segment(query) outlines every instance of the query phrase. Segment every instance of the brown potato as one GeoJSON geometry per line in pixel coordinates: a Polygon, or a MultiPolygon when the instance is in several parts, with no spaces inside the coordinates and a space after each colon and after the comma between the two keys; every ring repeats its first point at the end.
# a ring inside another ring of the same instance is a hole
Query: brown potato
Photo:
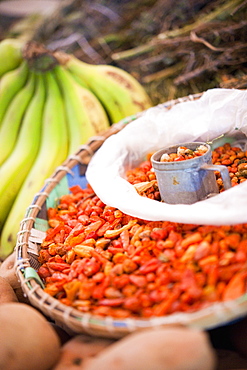
{"type": "Polygon", "coordinates": [[[0,266],[0,277],[4,277],[5,281],[6,279],[13,289],[16,295],[19,302],[25,303],[29,304],[29,299],[25,296],[21,287],[21,284],[16,274],[15,265],[15,252],[14,252],[8,256],[2,263],[0,266]]]}
{"type": "Polygon", "coordinates": [[[12,287],[13,289],[20,288],[20,283],[15,272],[15,252],[14,252],[8,256],[2,263],[0,266],[0,276],[6,279],[12,287]]]}
{"type": "Polygon", "coordinates": [[[0,276],[0,304],[10,302],[18,302],[17,296],[16,295],[10,284],[9,284],[7,280],[0,276]]]}
{"type": "Polygon", "coordinates": [[[60,351],[60,342],[58,336],[44,316],[35,309],[30,306],[23,303],[4,303],[0,305],[0,320],[1,324],[0,337],[0,369],[17,370],[32,370],[36,369],[43,370],[47,370],[52,368],[58,360],[60,351]]]}
{"type": "Polygon", "coordinates": [[[83,370],[149,370],[153,369],[158,370],[213,370],[216,366],[216,356],[214,351],[210,344],[206,333],[186,328],[176,327],[170,327],[161,329],[147,330],[129,335],[123,339],[108,347],[87,363],[83,370]]]}
{"type": "Polygon", "coordinates": [[[94,338],[89,336],[83,335],[77,335],[71,339],[65,344],[63,346],[61,350],[61,355],[59,360],[53,370],[67,370],[80,369],[86,364],[87,360],[94,356],[114,342],[114,340],[108,339],[94,338]]]}

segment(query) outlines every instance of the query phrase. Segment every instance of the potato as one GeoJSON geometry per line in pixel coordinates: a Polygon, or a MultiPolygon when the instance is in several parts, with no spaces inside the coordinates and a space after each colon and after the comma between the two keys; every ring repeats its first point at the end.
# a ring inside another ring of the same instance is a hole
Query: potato
{"type": "Polygon", "coordinates": [[[17,370],[32,370],[36,369],[43,370],[47,370],[52,368],[58,360],[61,346],[58,336],[44,316],[32,307],[23,303],[16,303],[4,303],[0,305],[0,321],[1,325],[0,336],[0,369],[17,370]]]}
{"type": "Polygon", "coordinates": [[[153,369],[158,370],[211,370],[215,369],[216,363],[216,356],[214,351],[210,344],[206,333],[186,328],[178,327],[170,327],[161,329],[147,330],[132,334],[120,340],[107,348],[100,353],[89,362],[85,364],[84,370],[149,370],[153,369]]]}
{"type": "Polygon", "coordinates": [[[7,280],[0,276],[0,304],[10,302],[18,302],[18,300],[16,295],[10,284],[9,284],[7,280]]]}
{"type": "Polygon", "coordinates": [[[13,289],[16,295],[19,302],[25,303],[29,304],[30,303],[27,297],[25,296],[21,287],[21,284],[16,274],[15,265],[15,252],[14,252],[8,256],[2,263],[0,266],[0,277],[2,277],[7,280],[13,289]]]}
{"type": "Polygon", "coordinates": [[[94,356],[114,342],[114,340],[108,339],[95,338],[84,335],[77,335],[62,346],[60,359],[53,370],[67,370],[80,369],[84,366],[86,362],[90,357],[94,356]]]}
{"type": "Polygon", "coordinates": [[[0,276],[6,279],[12,287],[13,289],[20,288],[20,283],[15,272],[15,252],[14,252],[8,256],[2,263],[0,266],[0,276]]]}

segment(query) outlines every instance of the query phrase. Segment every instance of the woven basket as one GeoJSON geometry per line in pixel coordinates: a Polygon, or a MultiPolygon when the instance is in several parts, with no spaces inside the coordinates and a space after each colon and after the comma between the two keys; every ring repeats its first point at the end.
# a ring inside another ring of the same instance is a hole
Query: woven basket
{"type": "MultiPolygon", "coordinates": [[[[34,197],[33,202],[27,209],[25,217],[21,222],[15,250],[16,254],[16,273],[20,281],[24,293],[28,298],[31,304],[37,308],[45,315],[51,319],[58,325],[70,333],[86,333],[106,337],[119,338],[131,332],[142,329],[173,324],[180,324],[201,329],[210,329],[230,322],[244,316],[247,311],[247,293],[234,301],[219,303],[193,313],[178,313],[162,317],[157,317],[149,319],[115,319],[111,317],[102,318],[87,314],[61,303],[56,299],[44,292],[42,282],[36,272],[39,267],[38,257],[39,249],[47,228],[47,207],[53,207],[57,198],[64,194],[69,192],[69,187],[76,184],[86,187],[85,172],[90,159],[107,138],[123,129],[127,124],[141,116],[143,112],[129,117],[113,125],[100,136],[91,138],[87,145],[81,146],[75,155],[69,157],[54,173],[46,182],[42,190],[34,197]]],[[[158,105],[157,109],[170,109],[176,104],[183,102],[196,100],[203,94],[197,94],[174,100],[158,105]]]]}

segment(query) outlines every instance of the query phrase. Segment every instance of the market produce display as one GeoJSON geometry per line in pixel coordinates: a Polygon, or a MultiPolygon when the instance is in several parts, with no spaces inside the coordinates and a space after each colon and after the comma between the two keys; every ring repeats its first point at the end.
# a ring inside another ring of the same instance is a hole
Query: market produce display
{"type": "MultiPolygon", "coordinates": [[[[150,94],[154,105],[193,94],[217,87],[246,88],[246,2],[242,0],[203,0],[177,4],[171,1],[150,1],[142,3],[130,1],[69,0],[61,3],[53,16],[24,18],[20,23],[14,19],[9,34],[1,17],[1,30],[7,35],[35,42],[7,39],[0,43],[0,59],[5,61],[0,66],[0,317],[2,324],[0,339],[0,367],[16,370],[37,368],[59,370],[70,368],[97,369],[161,369],[168,367],[173,370],[194,369],[208,370],[219,369],[231,367],[231,353],[214,351],[218,344],[237,351],[232,368],[246,368],[246,318],[246,294],[247,224],[217,226],[197,225],[168,222],[151,222],[133,217],[103,203],[90,187],[80,187],[76,182],[85,184],[84,170],[104,139],[116,133],[112,124],[124,120],[117,126],[117,132],[152,104],[146,92],[150,94]],[[220,344],[210,330],[210,325],[220,329],[220,344]],[[124,339],[113,340],[127,334],[124,339]]],[[[247,180],[247,151],[226,145],[213,151],[213,162],[227,167],[233,187],[247,180]]],[[[149,158],[138,167],[130,170],[125,175],[134,190],[142,197],[152,198],[157,206],[161,200],[156,178],[149,158]]],[[[182,149],[176,156],[176,161],[192,158],[194,154],[182,149]]],[[[220,175],[216,173],[219,191],[226,193],[220,175]]]]}
{"type": "MultiPolygon", "coordinates": [[[[131,317],[147,318],[167,315],[177,312],[192,312],[209,306],[214,303],[236,299],[245,293],[246,269],[247,224],[217,226],[186,224],[163,221],[149,221],[137,219],[103,203],[90,187],[83,190],[77,185],[70,189],[71,193],[61,197],[57,207],[48,209],[48,221],[50,227],[42,244],[39,256],[40,267],[38,272],[45,284],[45,292],[56,298],[64,304],[75,308],[83,312],[89,312],[97,315],[125,319],[131,317]]],[[[213,162],[228,164],[233,184],[236,185],[247,178],[237,168],[245,162],[247,153],[227,143],[213,151],[213,162]]],[[[153,184],[155,175],[151,168],[151,164],[149,159],[138,167],[127,172],[127,180],[133,184],[152,181],[152,185],[146,188],[141,195],[159,201],[158,190],[153,184]]],[[[222,183],[218,177],[217,181],[222,192],[222,183]]]]}
{"type": "MultiPolygon", "coordinates": [[[[36,249],[29,250],[29,246],[31,247],[34,236],[36,235],[38,244],[36,250],[39,250],[40,244],[44,237],[44,230],[43,226],[47,224],[46,210],[48,205],[52,203],[56,206],[58,198],[63,194],[68,194],[68,186],[72,180],[75,184],[74,178],[79,183],[84,182],[84,175],[78,173],[78,169],[82,169],[87,162],[89,156],[88,150],[96,151],[101,146],[101,139],[89,144],[89,149],[85,148],[81,151],[79,156],[80,162],[74,159],[67,160],[64,164],[68,169],[68,173],[61,169],[51,180],[43,190],[51,194],[46,202],[46,197],[40,194],[35,204],[43,205],[40,212],[35,208],[30,208],[30,214],[35,220],[35,224],[30,220],[24,221],[19,229],[24,231],[19,234],[18,239],[16,267],[20,281],[25,293],[35,307],[41,308],[42,312],[50,317],[50,315],[61,323],[61,328],[67,327],[79,333],[91,332],[91,334],[117,337],[139,329],[145,327],[152,328],[149,332],[154,332],[153,325],[165,325],[171,322],[176,325],[187,323],[200,328],[208,325],[221,325],[228,320],[229,321],[241,316],[241,314],[246,306],[245,295],[240,297],[234,301],[222,303],[210,303],[208,308],[193,312],[186,312],[156,317],[137,319],[128,317],[127,319],[115,318],[109,316],[105,317],[97,315],[90,315],[90,311],[88,312],[80,311],[72,306],[67,306],[45,292],[35,276],[29,274],[30,270],[37,270],[37,264],[33,254],[36,249]],[[26,242],[26,235],[30,236],[30,244],[26,242]],[[28,251],[28,261],[27,261],[25,252],[28,251]],[[232,310],[228,311],[227,307],[232,307],[232,310]],[[75,176],[71,176],[69,169],[75,176]],[[60,181],[62,173],[64,177],[60,181]],[[32,268],[28,267],[30,262],[32,268]],[[57,183],[60,186],[52,185],[57,183]]],[[[83,339],[81,341],[81,350],[75,346],[76,339],[68,342],[68,346],[65,345],[62,349],[63,356],[57,364],[57,368],[73,363],[77,360],[77,364],[88,360],[93,367],[94,358],[85,358],[81,355],[85,349],[83,339]]],[[[228,162],[231,163],[233,168],[237,163],[244,159],[245,154],[242,150],[238,150],[238,153],[232,153],[228,162]]],[[[142,167],[143,171],[132,170],[133,177],[137,176],[136,180],[143,181],[144,177],[137,179],[146,173],[151,177],[152,172],[145,163],[142,167]]],[[[227,152],[231,149],[228,147],[220,148],[214,160],[220,162],[227,160],[227,152]]],[[[97,354],[97,359],[109,354],[108,360],[111,362],[117,353],[116,347],[114,346],[108,350],[97,354]]],[[[224,250],[224,234],[215,232],[215,238],[223,237],[219,242],[222,248],[221,253],[227,252],[224,250]]],[[[169,328],[165,328],[164,338],[170,339],[169,328]]],[[[64,272],[58,271],[54,274],[54,278],[62,277],[64,272]]],[[[148,359],[153,350],[145,351],[146,359],[148,359]]],[[[66,218],[67,209],[61,209],[61,214],[66,218]]],[[[229,266],[223,266],[219,269],[227,271],[229,266]]],[[[88,199],[87,201],[90,205],[90,191],[87,192],[88,199]]],[[[112,126],[105,136],[110,132],[116,132],[112,126]]],[[[245,281],[244,276],[240,277],[240,284],[245,281]]],[[[129,342],[131,349],[131,336],[128,336],[129,342]]],[[[234,258],[229,262],[234,266],[234,258]]],[[[125,127],[124,121],[119,127],[125,127]]],[[[226,231],[225,235],[226,237],[231,233],[226,231]]],[[[225,257],[230,257],[230,254],[225,253],[225,257]]],[[[165,363],[170,360],[165,358],[163,362],[165,363]]],[[[70,209],[72,218],[74,210],[70,209]]],[[[189,235],[190,231],[193,235],[193,230],[187,230],[189,235]]],[[[149,338],[145,337],[144,345],[149,338]]],[[[95,339],[90,346],[94,347],[95,339]]],[[[55,238],[62,235],[62,229],[60,235],[56,235],[55,238]]],[[[95,357],[95,367],[98,361],[95,357]]],[[[211,278],[215,277],[212,271],[211,278]]],[[[227,262],[224,258],[221,261],[227,262]]],[[[216,265],[217,267],[217,255],[216,257],[216,265]]],[[[190,334],[190,329],[186,332],[190,334]]],[[[121,345],[122,341],[117,342],[121,345]]],[[[234,169],[237,178],[238,175],[234,169]]],[[[169,349],[167,354],[171,353],[169,349]]],[[[171,360],[175,357],[173,354],[171,360]]],[[[114,310],[119,308],[113,307],[114,310]]],[[[175,342],[174,346],[179,343],[175,342]]],[[[118,124],[115,128],[119,128],[118,124]]],[[[235,255],[239,255],[238,251],[235,255]]],[[[191,266],[194,266],[192,261],[191,266]]],[[[208,293],[211,293],[209,288],[208,293]]],[[[49,254],[49,247],[47,251],[49,254]]],[[[142,337],[143,331],[140,335],[142,337]]],[[[234,268],[238,265],[235,264],[234,268]]],[[[218,261],[220,263],[220,257],[218,261]]]]}
{"type": "Polygon", "coordinates": [[[1,204],[0,215],[0,226],[1,238],[0,257],[4,258],[13,251],[19,226],[26,210],[36,193],[41,190],[44,182],[52,173],[68,156],[73,154],[94,135],[98,135],[105,130],[112,124],[128,116],[144,110],[151,106],[151,102],[143,87],[128,73],[112,66],[91,66],[70,55],[60,52],[53,53],[37,43],[26,43],[13,39],[5,39],[0,44],[0,58],[8,61],[0,75],[0,144],[1,148],[0,161],[0,200],[1,204]]]}

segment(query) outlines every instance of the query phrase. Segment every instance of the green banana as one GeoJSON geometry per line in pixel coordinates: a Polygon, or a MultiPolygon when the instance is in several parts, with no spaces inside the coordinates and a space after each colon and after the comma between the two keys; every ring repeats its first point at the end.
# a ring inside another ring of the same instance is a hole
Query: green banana
{"type": "Polygon", "coordinates": [[[81,145],[86,143],[89,139],[91,137],[109,128],[110,124],[105,111],[98,99],[87,89],[83,87],[76,82],[68,71],[61,66],[56,66],[54,70],[63,95],[63,98],[65,103],[69,135],[69,154],[73,154],[78,150],[81,145]]]}
{"type": "Polygon", "coordinates": [[[0,42],[0,77],[1,77],[7,72],[14,69],[19,66],[23,59],[22,58],[22,53],[23,41],[16,39],[10,38],[6,38],[0,42]]]}
{"type": "Polygon", "coordinates": [[[0,127],[1,125],[2,119],[6,111],[8,106],[13,98],[19,90],[23,87],[26,82],[28,74],[28,68],[27,63],[28,62],[24,61],[20,64],[20,66],[15,69],[5,73],[0,80],[0,127]]]}
{"type": "Polygon", "coordinates": [[[74,56],[59,51],[54,53],[54,55],[61,65],[62,65],[71,72],[76,80],[88,85],[92,92],[98,97],[105,109],[110,119],[111,123],[117,122],[127,116],[135,114],[149,108],[152,104],[150,99],[144,88],[142,86],[136,79],[127,72],[117,67],[109,65],[91,65],[83,62],[74,56]]]}
{"type": "MultiPolygon", "coordinates": [[[[90,88],[90,91],[95,94],[95,95],[99,100],[103,106],[109,118],[109,120],[111,124],[116,123],[122,120],[126,116],[124,108],[120,102],[113,95],[112,91],[113,91],[111,87],[105,86],[105,84],[103,80],[99,79],[95,87],[90,88]]],[[[79,75],[73,71],[69,70],[74,78],[78,83],[83,84],[83,76],[79,75]]]]}
{"type": "Polygon", "coordinates": [[[0,155],[0,167],[8,157],[12,151],[16,142],[25,112],[34,92],[34,74],[30,73],[28,80],[26,84],[17,94],[12,100],[4,116],[0,130],[0,146],[1,150],[0,155]]]}
{"type": "Polygon", "coordinates": [[[46,99],[43,113],[42,132],[40,147],[39,151],[34,163],[19,192],[9,213],[3,228],[1,238],[0,257],[5,258],[12,252],[16,242],[16,237],[19,230],[19,225],[25,215],[25,211],[32,202],[35,195],[42,187],[45,181],[66,158],[68,154],[67,125],[65,117],[65,112],[64,103],[59,88],[52,72],[45,73],[46,91],[46,99]]]}
{"type": "Polygon", "coordinates": [[[2,229],[8,214],[21,186],[29,172],[36,157],[39,149],[42,125],[42,120],[45,98],[45,88],[43,76],[37,75],[36,80],[35,93],[26,111],[18,138],[14,150],[0,168],[0,205],[1,203],[0,212],[0,230],[2,229]]]}

